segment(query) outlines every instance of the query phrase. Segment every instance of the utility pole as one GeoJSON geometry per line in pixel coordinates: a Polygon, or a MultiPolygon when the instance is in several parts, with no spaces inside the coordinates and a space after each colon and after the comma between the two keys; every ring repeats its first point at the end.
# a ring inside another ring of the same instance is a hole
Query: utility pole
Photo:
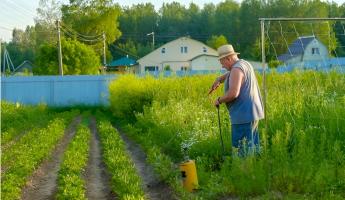
{"type": "Polygon", "coordinates": [[[2,39],[0,39],[0,63],[1,73],[2,77],[4,75],[4,71],[1,69],[3,69],[2,66],[2,59],[1,54],[2,56],[1,52],[2,54],[1,50],[2,44],[2,39]]]}
{"type": "Polygon", "coordinates": [[[104,32],[103,33],[103,62],[104,68],[106,65],[106,36],[104,32]]]}
{"type": "Polygon", "coordinates": [[[265,123],[265,127],[266,131],[268,127],[267,124],[267,97],[267,90],[266,85],[267,87],[266,80],[266,62],[265,45],[265,21],[264,19],[260,19],[261,31],[261,44],[262,60],[263,78],[263,95],[264,107],[265,123]]]}
{"type": "Polygon", "coordinates": [[[153,32],[149,33],[148,32],[147,36],[152,35],[152,48],[154,51],[155,47],[155,33],[153,32]]]}
{"type": "Polygon", "coordinates": [[[63,75],[63,69],[62,64],[63,66],[62,59],[62,55],[61,44],[60,29],[60,22],[61,21],[57,20],[58,36],[58,51],[59,67],[59,73],[62,77],[63,75]]]}

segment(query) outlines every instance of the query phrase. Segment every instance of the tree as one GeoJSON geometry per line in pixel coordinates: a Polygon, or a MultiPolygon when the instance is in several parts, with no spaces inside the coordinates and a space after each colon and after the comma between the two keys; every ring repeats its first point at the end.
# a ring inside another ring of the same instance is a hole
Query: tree
{"type": "Polygon", "coordinates": [[[238,15],[240,7],[238,3],[233,0],[226,0],[226,1],[219,3],[216,8],[215,17],[215,23],[216,25],[215,30],[217,34],[222,34],[228,39],[230,43],[234,44],[234,46],[238,46],[238,36],[240,33],[238,25],[239,23],[238,15]]]}
{"type": "Polygon", "coordinates": [[[40,0],[39,3],[39,8],[37,8],[37,16],[35,19],[35,31],[37,36],[36,38],[37,48],[42,44],[47,43],[54,44],[58,41],[57,40],[56,21],[60,19],[61,19],[61,3],[55,0],[40,0]]]}
{"type": "Polygon", "coordinates": [[[150,37],[147,37],[146,34],[157,30],[158,13],[154,10],[154,5],[150,3],[142,4],[134,5],[129,8],[124,8],[119,19],[120,25],[120,29],[123,34],[121,38],[121,42],[126,41],[124,40],[130,39],[137,43],[147,43],[150,41],[150,37]]]}
{"type": "Polygon", "coordinates": [[[129,39],[128,39],[126,43],[119,43],[116,45],[112,45],[110,49],[112,50],[111,52],[113,53],[112,56],[117,59],[119,59],[121,57],[128,55],[132,57],[138,56],[137,55],[137,49],[133,40],[129,39]]]}
{"type": "Polygon", "coordinates": [[[228,44],[228,42],[225,36],[224,35],[221,35],[217,36],[213,36],[205,43],[209,46],[215,49],[216,49],[221,46],[227,44],[228,44]]]}
{"type": "MultiPolygon", "coordinates": [[[[106,44],[109,45],[115,42],[121,35],[119,28],[119,24],[118,19],[121,13],[121,9],[119,5],[114,4],[112,0],[95,0],[91,1],[87,0],[70,0],[70,3],[67,5],[63,5],[61,9],[62,13],[62,27],[65,32],[70,32],[69,35],[75,35],[71,38],[77,39],[82,42],[86,44],[90,44],[101,59],[103,52],[98,50],[103,48],[102,38],[101,37],[104,32],[106,39],[106,44]]],[[[112,54],[106,48],[107,60],[111,60],[110,55],[112,54]]]]}
{"type": "MultiPolygon", "coordinates": [[[[100,59],[98,55],[94,52],[92,48],[86,45],[75,40],[62,39],[62,49],[63,55],[62,59],[63,61],[63,68],[64,74],[69,75],[94,74],[99,74],[100,59]]],[[[51,44],[43,44],[39,50],[36,62],[37,67],[34,68],[34,74],[41,75],[58,75],[58,60],[57,56],[58,54],[56,46],[51,44]]]]}
{"type": "MultiPolygon", "coordinates": [[[[203,9],[202,9],[200,14],[200,18],[202,21],[203,26],[203,30],[201,32],[209,37],[212,35],[220,34],[221,33],[216,33],[215,30],[216,25],[215,24],[215,12],[216,8],[214,4],[212,3],[207,3],[209,4],[205,4],[203,9]],[[208,28],[205,28],[206,27],[208,28]]],[[[209,39],[208,37],[206,40],[209,39]]]]}
{"type": "Polygon", "coordinates": [[[61,18],[61,3],[55,0],[40,0],[39,3],[39,8],[37,8],[37,15],[38,15],[35,19],[35,23],[47,27],[45,28],[50,28],[54,29],[56,20],[62,19],[61,18]]]}
{"type": "Polygon", "coordinates": [[[163,5],[159,12],[160,12],[159,27],[159,32],[162,36],[163,35],[167,37],[161,39],[165,42],[183,35],[187,34],[188,21],[185,19],[188,19],[187,13],[187,9],[179,3],[177,2],[176,2],[169,3],[163,3],[163,5]]]}
{"type": "Polygon", "coordinates": [[[63,5],[61,9],[62,11],[62,19],[63,25],[67,27],[72,29],[80,34],[93,36],[96,35],[106,34],[107,43],[110,44],[120,37],[121,33],[117,26],[119,26],[118,19],[121,11],[119,6],[113,4],[111,0],[96,0],[92,1],[84,0],[70,0],[70,5],[63,5]]]}
{"type": "Polygon", "coordinates": [[[253,58],[251,54],[252,51],[255,47],[255,43],[258,38],[260,38],[260,24],[258,19],[261,17],[266,16],[263,13],[264,6],[263,1],[259,0],[245,0],[241,3],[241,7],[239,12],[239,16],[240,20],[239,25],[240,29],[239,30],[240,33],[246,33],[244,34],[238,34],[238,39],[239,45],[236,46],[236,47],[243,57],[248,58],[253,58]]]}
{"type": "Polygon", "coordinates": [[[187,10],[187,19],[186,19],[188,22],[187,31],[188,35],[195,39],[197,39],[201,41],[205,41],[206,40],[205,36],[209,36],[202,31],[205,29],[205,26],[201,17],[201,13],[200,9],[196,4],[192,3],[190,3],[189,7],[187,10]]]}
{"type": "Polygon", "coordinates": [[[13,29],[12,36],[12,40],[6,47],[12,59],[14,66],[15,67],[16,67],[22,63],[23,61],[28,60],[32,62],[34,60],[36,43],[36,33],[33,26],[27,26],[25,30],[25,31],[18,29],[13,29]]]}
{"type": "MultiPolygon", "coordinates": [[[[338,56],[345,56],[345,45],[344,26],[344,21],[340,22],[341,21],[337,21],[334,27],[334,31],[337,38],[338,44],[339,44],[335,51],[336,52],[338,56]]],[[[333,3],[331,8],[333,9],[331,10],[333,15],[332,17],[336,16],[345,17],[345,4],[342,4],[339,8],[336,6],[338,5],[333,3]]]]}

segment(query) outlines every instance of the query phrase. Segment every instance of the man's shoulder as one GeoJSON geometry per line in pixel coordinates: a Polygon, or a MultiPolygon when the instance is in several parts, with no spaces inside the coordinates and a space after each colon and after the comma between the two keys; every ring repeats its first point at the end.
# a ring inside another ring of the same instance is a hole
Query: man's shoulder
{"type": "Polygon", "coordinates": [[[251,66],[250,62],[244,59],[240,59],[240,63],[242,64],[246,64],[251,66]]]}
{"type": "Polygon", "coordinates": [[[247,61],[243,59],[239,59],[235,65],[233,66],[236,68],[242,68],[240,69],[244,70],[249,67],[251,67],[251,64],[247,61]]]}
{"type": "Polygon", "coordinates": [[[239,65],[246,68],[250,68],[253,69],[253,67],[249,61],[242,59],[240,59],[238,63],[239,65]]]}

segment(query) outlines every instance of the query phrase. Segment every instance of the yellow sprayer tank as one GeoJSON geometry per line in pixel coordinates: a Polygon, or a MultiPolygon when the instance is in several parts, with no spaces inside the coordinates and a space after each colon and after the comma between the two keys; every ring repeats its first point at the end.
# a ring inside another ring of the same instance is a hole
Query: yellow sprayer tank
{"type": "Polygon", "coordinates": [[[181,176],[182,174],[183,187],[190,192],[193,192],[198,186],[198,181],[196,168],[194,160],[188,160],[188,161],[181,163],[180,166],[181,176]]]}

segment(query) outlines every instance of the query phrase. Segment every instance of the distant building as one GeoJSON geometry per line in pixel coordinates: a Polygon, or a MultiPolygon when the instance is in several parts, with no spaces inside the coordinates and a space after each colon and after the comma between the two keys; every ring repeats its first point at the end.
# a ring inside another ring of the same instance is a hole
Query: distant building
{"type": "Polygon", "coordinates": [[[344,73],[345,71],[345,57],[330,57],[327,47],[319,40],[314,36],[307,36],[303,37],[300,37],[291,44],[288,49],[286,53],[278,56],[278,60],[284,63],[276,68],[278,72],[287,72],[292,71],[296,69],[301,70],[307,70],[328,71],[332,70],[344,73]]]}
{"type": "Polygon", "coordinates": [[[17,67],[14,71],[13,74],[16,75],[33,75],[33,68],[34,66],[30,61],[26,60],[18,66],[17,67]]]}
{"type": "Polygon", "coordinates": [[[320,41],[314,36],[303,36],[305,37],[300,37],[293,42],[288,48],[287,52],[284,54],[278,56],[278,60],[286,64],[286,65],[299,63],[304,62],[310,62],[319,61],[323,62],[329,58],[329,55],[327,47],[320,41]]]}
{"type": "Polygon", "coordinates": [[[160,71],[165,70],[178,71],[201,70],[220,70],[221,66],[218,60],[218,52],[205,44],[196,40],[186,37],[182,37],[167,43],[160,47],[143,57],[138,60],[140,73],[145,73],[145,71],[160,71]]]}
{"type": "Polygon", "coordinates": [[[127,72],[134,73],[138,73],[138,66],[136,61],[132,59],[129,58],[128,55],[127,56],[120,58],[121,59],[111,61],[108,65],[107,63],[106,71],[110,72],[121,73],[129,73],[127,72]]]}

